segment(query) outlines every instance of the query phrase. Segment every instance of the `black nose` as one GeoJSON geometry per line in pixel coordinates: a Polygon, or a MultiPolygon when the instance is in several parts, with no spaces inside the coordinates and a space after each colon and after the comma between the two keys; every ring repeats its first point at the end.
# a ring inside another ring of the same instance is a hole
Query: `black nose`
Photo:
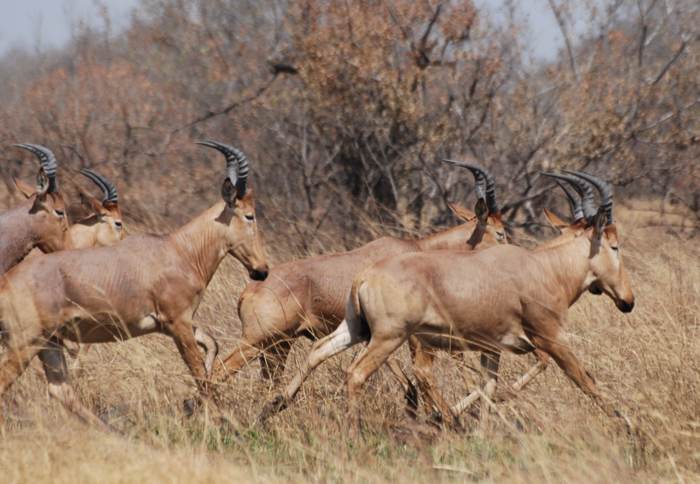
{"type": "Polygon", "coordinates": [[[632,311],[634,307],[635,303],[634,300],[630,303],[629,303],[625,301],[621,301],[618,305],[619,310],[624,313],[628,313],[632,311]]]}
{"type": "Polygon", "coordinates": [[[251,271],[250,274],[251,279],[258,281],[263,281],[267,278],[269,271],[266,267],[264,271],[254,270],[251,271]]]}

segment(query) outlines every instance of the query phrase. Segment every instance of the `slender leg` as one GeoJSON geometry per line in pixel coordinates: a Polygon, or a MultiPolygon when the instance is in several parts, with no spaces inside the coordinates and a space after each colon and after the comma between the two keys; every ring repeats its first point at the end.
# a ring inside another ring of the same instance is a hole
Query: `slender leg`
{"type": "MultiPolygon", "coordinates": [[[[186,320],[180,320],[166,326],[165,330],[174,340],[180,353],[196,381],[200,396],[218,413],[218,406],[212,397],[211,386],[207,380],[205,363],[196,341],[193,328],[190,321],[186,320]]],[[[217,415],[216,420],[220,420],[217,415]]]]}
{"type": "Polygon", "coordinates": [[[360,428],[360,424],[358,400],[359,394],[365,382],[389,357],[405,340],[405,338],[396,338],[387,340],[371,339],[367,348],[360,357],[356,359],[348,370],[348,380],[347,387],[350,421],[351,428],[355,428],[359,434],[360,428]]]}
{"type": "MultiPolygon", "coordinates": [[[[538,349],[534,352],[536,357],[539,361],[534,365],[518,380],[506,392],[508,397],[512,398],[516,397],[518,393],[538,375],[547,368],[549,361],[549,355],[538,349]]],[[[477,401],[480,397],[478,390],[473,390],[467,397],[451,408],[455,415],[460,415],[467,408],[477,401]]]]}
{"type": "Polygon", "coordinates": [[[547,339],[540,337],[535,337],[535,343],[537,347],[551,356],[557,364],[565,373],[583,392],[591,397],[609,417],[620,416],[618,412],[614,409],[612,405],[605,401],[598,391],[597,386],[594,380],[575,356],[565,335],[560,333],[555,339],[547,339]]]}
{"type": "Polygon", "coordinates": [[[293,340],[289,339],[285,339],[268,349],[262,354],[259,357],[261,365],[261,374],[263,378],[271,382],[275,385],[279,384],[280,379],[285,367],[287,358],[293,344],[293,340]]]}
{"type": "Polygon", "coordinates": [[[205,366],[207,378],[210,378],[215,361],[219,351],[219,347],[217,342],[211,335],[197,327],[194,327],[194,334],[196,343],[205,350],[205,366]]]}
{"type": "MultiPolygon", "coordinates": [[[[0,362],[0,408],[2,405],[2,397],[7,390],[20,376],[40,350],[40,342],[34,341],[29,344],[21,348],[16,348],[10,345],[8,350],[0,362]]],[[[3,412],[0,410],[0,428],[4,428],[4,419],[3,412]]]]}
{"type": "Polygon", "coordinates": [[[460,353],[452,354],[453,359],[460,361],[459,367],[461,375],[467,389],[467,393],[470,394],[475,391],[476,391],[477,387],[471,375],[471,371],[465,364],[466,355],[465,351],[460,353]]]}
{"type": "Polygon", "coordinates": [[[409,341],[413,358],[413,372],[424,400],[426,412],[435,423],[439,424],[445,419],[449,419],[449,425],[457,429],[461,430],[462,426],[443,397],[436,387],[433,369],[436,356],[435,350],[426,347],[416,338],[412,336],[409,341]]]}
{"type": "Polygon", "coordinates": [[[217,365],[212,374],[212,382],[221,383],[242,369],[255,360],[262,350],[260,348],[265,348],[264,342],[251,342],[243,339],[238,342],[237,346],[233,351],[223,358],[223,362],[217,365]]]}
{"type": "Polygon", "coordinates": [[[262,424],[270,416],[284,409],[290,404],[297,392],[312,370],[325,360],[369,338],[369,334],[362,334],[362,328],[359,322],[344,320],[334,332],[318,341],[313,345],[297,374],[282,394],[277,397],[274,401],[265,405],[259,419],[262,424]]]}
{"type": "Polygon", "coordinates": [[[418,398],[418,392],[416,388],[406,375],[395,357],[391,356],[387,361],[387,365],[397,379],[403,390],[406,402],[405,410],[408,417],[414,420],[417,418],[418,398]]]}
{"type": "MultiPolygon", "coordinates": [[[[483,391],[484,395],[490,399],[492,398],[495,391],[497,382],[500,353],[488,351],[483,351],[481,357],[481,362],[482,370],[486,379],[486,384],[483,391]]],[[[491,406],[482,401],[479,433],[482,438],[485,436],[488,430],[488,419],[491,406]]]]}
{"type": "Polygon", "coordinates": [[[64,354],[61,345],[57,340],[52,338],[47,344],[45,348],[41,349],[39,353],[39,358],[41,359],[48,382],[49,392],[52,396],[61,402],[64,406],[77,415],[90,425],[106,432],[118,432],[98,417],[84,405],[78,399],[73,388],[67,380],[67,368],[64,354]]]}

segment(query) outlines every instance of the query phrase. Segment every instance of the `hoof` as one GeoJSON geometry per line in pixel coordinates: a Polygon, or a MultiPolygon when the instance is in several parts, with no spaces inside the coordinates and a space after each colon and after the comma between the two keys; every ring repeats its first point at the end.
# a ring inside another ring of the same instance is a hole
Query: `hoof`
{"type": "Polygon", "coordinates": [[[185,414],[187,418],[192,418],[195,412],[196,406],[193,400],[191,399],[185,399],[183,403],[183,409],[185,414]]]}
{"type": "Polygon", "coordinates": [[[261,413],[258,419],[258,424],[264,428],[266,419],[275,414],[280,412],[286,408],[287,408],[287,403],[282,395],[278,395],[272,402],[265,404],[261,413]]]}

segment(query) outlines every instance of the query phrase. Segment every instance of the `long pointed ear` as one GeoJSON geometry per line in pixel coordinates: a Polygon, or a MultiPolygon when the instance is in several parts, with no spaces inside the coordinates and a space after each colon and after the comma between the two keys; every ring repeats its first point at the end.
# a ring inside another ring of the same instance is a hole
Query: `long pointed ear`
{"type": "Polygon", "coordinates": [[[595,223],[594,233],[594,237],[599,241],[600,241],[605,229],[607,221],[605,209],[600,208],[595,217],[594,223],[595,223]]]}
{"type": "Polygon", "coordinates": [[[569,226],[559,218],[553,213],[549,211],[543,207],[543,210],[545,215],[553,229],[560,234],[562,233],[564,228],[569,226]]]}
{"type": "Polygon", "coordinates": [[[37,193],[36,188],[25,182],[20,179],[16,178],[13,175],[12,179],[15,186],[20,193],[28,199],[29,198],[36,193],[37,193]]]}
{"type": "Polygon", "coordinates": [[[222,186],[221,191],[221,195],[223,199],[227,204],[230,208],[234,208],[236,201],[236,191],[235,187],[231,182],[229,178],[226,178],[222,186]]]}
{"type": "Polygon", "coordinates": [[[466,222],[471,220],[476,217],[475,213],[463,207],[454,204],[448,203],[448,205],[452,211],[457,217],[466,222]]]}
{"type": "Polygon", "coordinates": [[[82,207],[89,213],[93,214],[97,216],[104,215],[104,211],[101,203],[97,200],[87,195],[80,193],[80,202],[82,207]]]}
{"type": "Polygon", "coordinates": [[[36,186],[37,199],[44,199],[46,194],[47,194],[50,186],[49,179],[44,169],[45,168],[41,168],[37,175],[37,188],[36,186]]]}
{"type": "Polygon", "coordinates": [[[481,224],[485,226],[488,220],[489,212],[486,202],[482,199],[479,199],[476,204],[475,209],[475,214],[481,224]]]}

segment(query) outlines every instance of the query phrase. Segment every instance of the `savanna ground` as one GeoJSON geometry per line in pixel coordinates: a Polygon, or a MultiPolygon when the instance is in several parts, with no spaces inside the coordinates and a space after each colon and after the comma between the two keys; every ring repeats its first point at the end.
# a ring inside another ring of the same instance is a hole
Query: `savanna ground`
{"type": "MultiPolygon", "coordinates": [[[[182,402],[196,391],[194,382],[170,339],[156,334],[119,344],[95,345],[83,362],[84,374],[71,376],[81,398],[126,437],[107,436],[86,426],[48,395],[44,374],[37,359],[8,393],[4,409],[9,420],[0,439],[0,467],[3,482],[211,482],[217,480],[253,482],[413,482],[417,481],[542,482],[693,482],[700,479],[700,347],[699,320],[700,242],[678,227],[682,219],[667,227],[654,212],[630,211],[618,203],[615,210],[623,235],[623,257],[637,298],[633,313],[620,314],[607,297],[586,295],[571,309],[567,332],[576,352],[605,394],[645,437],[630,437],[618,423],[611,421],[553,365],[540,375],[517,399],[497,404],[498,413],[491,413],[489,436],[477,438],[473,419],[463,417],[468,433],[432,432],[427,426],[415,425],[404,416],[402,394],[387,369],[380,370],[366,385],[361,408],[366,425],[361,441],[347,436],[344,371],[355,353],[340,356],[319,367],[301,391],[295,404],[260,430],[254,422],[264,403],[276,395],[279,390],[260,380],[257,361],[221,387],[225,416],[245,439],[236,439],[230,430],[219,431],[204,412],[187,419],[182,402]]],[[[216,336],[224,354],[231,350],[241,330],[235,304],[248,279],[237,262],[227,257],[209,287],[195,321],[216,336]]],[[[453,403],[467,394],[455,363],[444,355],[438,361],[438,383],[446,398],[453,403]]],[[[532,357],[503,357],[499,382],[509,385],[535,361],[532,357]]],[[[310,345],[304,341],[293,351],[283,384],[310,345]]],[[[271,259],[275,263],[291,257],[278,249],[271,259]]],[[[407,349],[401,349],[401,361],[410,369],[407,349]]],[[[479,360],[472,354],[466,362],[476,368],[479,360]]]]}

